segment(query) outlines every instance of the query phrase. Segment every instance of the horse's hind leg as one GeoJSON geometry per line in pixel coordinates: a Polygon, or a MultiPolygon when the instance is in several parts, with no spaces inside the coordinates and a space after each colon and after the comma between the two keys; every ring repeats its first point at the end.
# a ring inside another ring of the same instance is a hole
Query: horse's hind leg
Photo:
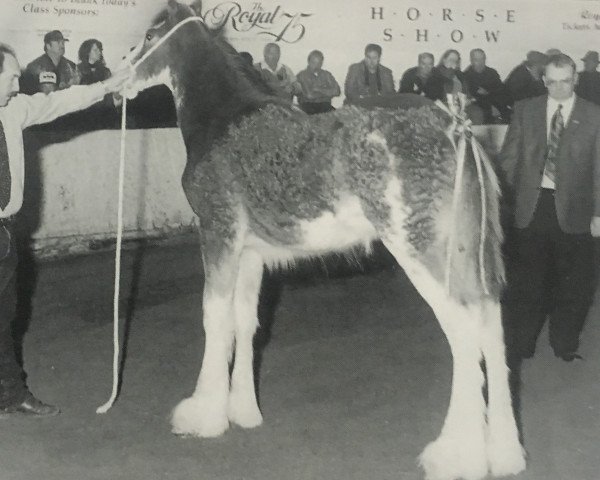
{"type": "Polygon", "coordinates": [[[448,297],[443,284],[434,278],[422,263],[408,256],[396,242],[383,240],[385,245],[403,268],[411,281],[433,310],[449,342],[453,358],[453,369],[452,388],[449,409],[440,436],[426,447],[420,457],[420,462],[429,480],[451,480],[458,479],[477,480],[487,476],[488,468],[485,441],[485,404],[482,392],[484,378],[480,365],[481,356],[480,343],[480,309],[472,305],[462,305],[448,297]]]}
{"type": "Polygon", "coordinates": [[[525,456],[519,440],[518,432],[512,407],[506,362],[500,306],[498,302],[489,299],[484,301],[483,307],[482,338],[482,349],[486,364],[488,392],[488,407],[487,424],[488,428],[487,445],[488,457],[491,473],[496,476],[504,476],[521,472],[525,467],[525,456]]]}
{"type": "Polygon", "coordinates": [[[257,313],[259,296],[263,271],[263,259],[258,252],[247,248],[241,253],[239,271],[234,298],[235,328],[235,358],[228,404],[228,414],[229,420],[245,428],[256,427],[262,423],[262,416],[257,404],[255,389],[253,365],[253,338],[258,324],[257,313]]]}
{"type": "Polygon", "coordinates": [[[221,435],[228,429],[227,406],[229,391],[229,366],[234,335],[233,308],[234,287],[237,277],[239,253],[230,246],[212,248],[204,246],[203,254],[205,281],[203,299],[203,322],[205,334],[205,345],[203,361],[196,388],[192,396],[184,400],[174,409],[171,420],[173,433],[203,437],[213,437],[221,435]]]}

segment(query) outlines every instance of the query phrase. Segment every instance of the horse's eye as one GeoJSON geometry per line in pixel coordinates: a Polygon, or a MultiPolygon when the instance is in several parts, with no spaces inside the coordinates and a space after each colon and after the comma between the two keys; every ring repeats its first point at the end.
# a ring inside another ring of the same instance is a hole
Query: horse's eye
{"type": "Polygon", "coordinates": [[[153,38],[153,34],[151,33],[147,33],[145,38],[146,38],[147,41],[151,41],[153,38]]]}

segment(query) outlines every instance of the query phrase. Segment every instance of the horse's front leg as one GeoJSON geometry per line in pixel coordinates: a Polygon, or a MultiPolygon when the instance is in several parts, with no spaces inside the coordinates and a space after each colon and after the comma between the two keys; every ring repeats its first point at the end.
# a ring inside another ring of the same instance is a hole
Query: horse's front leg
{"type": "Polygon", "coordinates": [[[229,392],[229,364],[231,360],[232,346],[234,335],[234,317],[233,302],[239,262],[239,250],[230,245],[203,245],[203,256],[205,275],[203,302],[203,322],[205,334],[205,345],[203,361],[196,388],[192,396],[179,403],[173,412],[171,421],[173,433],[201,437],[215,437],[224,433],[228,427],[227,407],[229,392]]]}

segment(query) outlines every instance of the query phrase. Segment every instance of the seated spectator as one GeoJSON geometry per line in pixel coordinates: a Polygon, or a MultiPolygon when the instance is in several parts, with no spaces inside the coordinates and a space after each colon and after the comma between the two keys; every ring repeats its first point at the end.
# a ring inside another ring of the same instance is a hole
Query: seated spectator
{"type": "Polygon", "coordinates": [[[275,43],[268,43],[264,49],[264,62],[259,62],[255,66],[265,81],[274,91],[277,95],[291,102],[294,95],[301,93],[301,88],[297,81],[295,76],[291,69],[287,66],[279,63],[281,53],[279,45],[275,43]]]}
{"type": "Polygon", "coordinates": [[[60,31],[55,30],[47,33],[44,37],[44,47],[45,53],[27,65],[22,81],[22,89],[24,93],[32,94],[38,92],[48,93],[52,91],[64,89],[79,83],[79,77],[75,63],[65,58],[65,39],[60,31]],[[55,75],[48,75],[50,73],[55,75]]]}
{"type": "Polygon", "coordinates": [[[334,109],[331,103],[332,98],[340,95],[341,93],[339,85],[331,73],[322,69],[324,58],[323,53],[317,50],[313,50],[309,55],[307,68],[299,73],[297,78],[302,90],[298,97],[300,107],[308,114],[315,114],[327,112],[334,109]]]}
{"type": "Polygon", "coordinates": [[[445,100],[443,80],[434,70],[434,56],[430,53],[421,53],[418,57],[418,66],[409,69],[403,74],[399,88],[399,93],[412,93],[426,97],[432,100],[445,100]]]}
{"type": "Polygon", "coordinates": [[[575,91],[578,96],[594,103],[600,106],[600,72],[596,71],[600,62],[598,51],[588,51],[582,59],[584,63],[584,70],[578,74],[578,83],[575,91]]]}
{"type": "Polygon", "coordinates": [[[470,53],[470,66],[464,71],[464,75],[469,86],[470,94],[474,100],[474,104],[480,107],[484,116],[483,121],[487,124],[495,123],[497,117],[501,116],[506,122],[509,117],[509,97],[497,71],[486,65],[486,53],[481,49],[473,49],[470,53]]]}
{"type": "Polygon", "coordinates": [[[439,64],[435,67],[435,71],[441,78],[443,83],[444,95],[446,96],[450,94],[456,97],[459,92],[469,96],[469,88],[465,77],[461,70],[461,58],[458,51],[451,49],[445,52],[441,58],[439,64]]]}
{"type": "Polygon", "coordinates": [[[351,65],[348,70],[345,82],[344,92],[346,97],[344,103],[351,104],[357,103],[357,101],[364,98],[388,95],[395,93],[394,81],[391,70],[380,64],[382,52],[381,46],[374,44],[370,44],[365,47],[364,58],[361,62],[351,65]]]}
{"type": "Polygon", "coordinates": [[[110,70],[106,67],[103,55],[103,47],[101,42],[95,39],[88,39],[83,42],[79,49],[78,55],[80,62],[77,66],[77,70],[80,78],[80,84],[87,85],[105,80],[111,76],[110,70]]]}
{"type": "Polygon", "coordinates": [[[562,54],[561,50],[556,48],[549,48],[545,53],[546,56],[549,57],[553,56],[560,55],[562,54]]]}
{"type": "Polygon", "coordinates": [[[543,73],[549,57],[539,51],[529,51],[525,61],[513,69],[506,79],[505,84],[510,95],[510,99],[511,103],[521,100],[546,94],[547,90],[543,82],[543,73]]]}

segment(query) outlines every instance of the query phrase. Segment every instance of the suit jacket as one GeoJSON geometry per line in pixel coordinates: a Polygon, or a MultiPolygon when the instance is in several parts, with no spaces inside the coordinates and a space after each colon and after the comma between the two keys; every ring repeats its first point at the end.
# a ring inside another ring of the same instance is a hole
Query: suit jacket
{"type": "MultiPolygon", "coordinates": [[[[345,82],[344,91],[346,98],[344,103],[354,103],[361,98],[369,96],[368,87],[366,80],[366,67],[363,61],[350,66],[348,70],[345,82]]],[[[392,71],[389,68],[379,65],[378,72],[381,84],[381,88],[380,95],[387,95],[395,93],[395,89],[392,71]]]]}
{"type": "MultiPolygon", "coordinates": [[[[574,234],[590,232],[591,216],[600,216],[600,107],[577,96],[567,126],[562,135],[557,156],[555,204],[559,225],[564,232],[574,234]]],[[[546,117],[547,95],[516,102],[512,121],[508,129],[500,155],[501,165],[506,176],[506,180],[514,195],[514,223],[517,228],[525,228],[530,224],[538,202],[544,169],[547,146],[547,122],[546,117]]]]}
{"type": "Polygon", "coordinates": [[[511,104],[517,101],[542,95],[546,95],[547,91],[542,79],[536,80],[531,74],[524,63],[523,63],[513,69],[505,80],[505,84],[510,95],[511,104]]]}

